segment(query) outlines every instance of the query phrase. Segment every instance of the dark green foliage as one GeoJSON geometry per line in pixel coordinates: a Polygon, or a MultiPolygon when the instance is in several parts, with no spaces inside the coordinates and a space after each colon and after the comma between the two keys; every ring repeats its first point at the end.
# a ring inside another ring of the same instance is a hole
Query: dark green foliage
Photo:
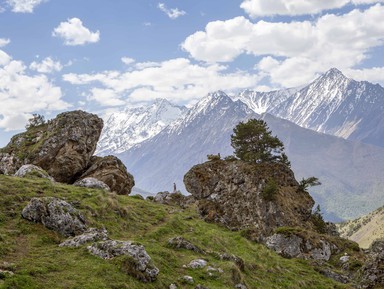
{"type": "Polygon", "coordinates": [[[276,195],[278,191],[278,186],[275,180],[271,179],[269,179],[266,184],[261,193],[261,197],[265,200],[268,201],[272,201],[276,199],[276,195]]]}
{"type": "Polygon", "coordinates": [[[327,226],[324,220],[321,212],[320,205],[317,205],[316,209],[314,211],[311,216],[312,223],[313,223],[317,232],[322,233],[326,233],[327,229],[327,226]]]}
{"type": "Polygon", "coordinates": [[[229,156],[227,156],[223,159],[226,161],[234,161],[238,160],[235,156],[231,155],[229,156]]]}
{"type": "Polygon", "coordinates": [[[283,144],[276,136],[272,136],[270,131],[265,121],[263,120],[251,119],[244,123],[240,122],[234,129],[234,133],[231,137],[231,144],[235,151],[235,155],[240,159],[251,163],[255,163],[279,161],[281,160],[284,148],[283,144]]]}
{"type": "Polygon", "coordinates": [[[37,114],[33,114],[33,117],[28,120],[28,124],[26,125],[26,129],[39,126],[45,124],[45,117],[43,115],[37,114]]]}
{"type": "Polygon", "coordinates": [[[300,181],[299,186],[299,190],[302,191],[306,191],[308,187],[321,185],[321,183],[318,178],[317,178],[313,176],[305,179],[304,178],[300,181]]]}

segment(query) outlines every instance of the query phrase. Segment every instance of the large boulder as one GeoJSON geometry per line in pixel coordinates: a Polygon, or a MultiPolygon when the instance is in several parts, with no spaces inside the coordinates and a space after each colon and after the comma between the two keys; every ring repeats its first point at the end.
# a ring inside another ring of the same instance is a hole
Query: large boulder
{"type": "Polygon", "coordinates": [[[48,172],[56,181],[68,183],[72,183],[89,167],[90,159],[94,152],[103,126],[103,120],[96,115],[80,111],[73,111],[60,114],[54,119],[45,124],[30,127],[26,132],[14,136],[6,147],[0,150],[0,172],[4,174],[14,174],[23,164],[31,164],[39,166],[48,172]]]}
{"type": "Polygon", "coordinates": [[[118,158],[114,156],[99,157],[93,156],[90,162],[90,166],[80,178],[81,179],[92,177],[101,181],[108,185],[110,189],[118,194],[127,195],[131,193],[132,188],[135,184],[133,176],[128,172],[124,164],[118,158]]]}
{"type": "Polygon", "coordinates": [[[18,171],[13,175],[17,177],[28,178],[42,178],[47,179],[51,181],[55,181],[54,180],[46,171],[39,167],[34,165],[28,164],[26,165],[24,165],[18,169],[18,171]]]}
{"type": "Polygon", "coordinates": [[[107,190],[105,191],[110,191],[110,189],[108,185],[107,185],[103,182],[95,178],[91,177],[86,177],[86,178],[76,181],[73,185],[75,186],[91,188],[98,189],[107,190]]]}
{"type": "Polygon", "coordinates": [[[200,214],[205,220],[222,223],[232,230],[253,229],[252,238],[260,240],[273,234],[275,229],[282,226],[295,227],[302,227],[311,229],[315,226],[310,222],[314,202],[310,195],[301,189],[291,169],[284,164],[276,163],[254,165],[236,160],[232,161],[216,160],[194,166],[184,177],[184,181],[187,191],[193,195],[198,201],[198,207],[200,214]]]}
{"type": "Polygon", "coordinates": [[[287,235],[278,233],[271,236],[266,239],[266,246],[284,257],[289,258],[294,258],[309,259],[329,261],[333,253],[337,251],[337,247],[333,244],[321,237],[315,240],[307,239],[302,236],[295,234],[291,234],[287,235]]]}
{"type": "Polygon", "coordinates": [[[32,198],[25,208],[22,211],[22,217],[30,221],[42,224],[49,229],[53,230],[62,235],[67,236],[73,236],[81,234],[87,229],[85,219],[81,213],[71,205],[65,201],[57,198],[49,197],[45,197],[41,198],[32,198]]]}
{"type": "Polygon", "coordinates": [[[147,253],[143,245],[134,244],[133,242],[127,241],[108,240],[96,243],[95,243],[87,247],[89,252],[94,255],[104,259],[110,259],[119,256],[123,255],[127,257],[123,265],[124,269],[130,274],[144,282],[150,282],[155,281],[160,270],[154,266],[150,257],[147,253]]]}

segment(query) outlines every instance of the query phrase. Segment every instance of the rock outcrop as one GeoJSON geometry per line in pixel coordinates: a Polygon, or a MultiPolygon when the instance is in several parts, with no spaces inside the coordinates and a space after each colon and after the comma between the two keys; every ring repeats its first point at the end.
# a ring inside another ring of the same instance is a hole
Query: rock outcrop
{"type": "Polygon", "coordinates": [[[367,289],[376,288],[384,288],[384,240],[377,240],[372,243],[369,251],[365,265],[359,270],[360,276],[359,288],[367,289]]]}
{"type": "Polygon", "coordinates": [[[28,164],[26,165],[24,165],[18,169],[14,176],[18,177],[29,178],[40,178],[49,179],[50,181],[54,181],[54,180],[46,171],[39,167],[34,165],[28,164]]]}
{"type": "Polygon", "coordinates": [[[198,201],[198,208],[201,216],[207,220],[221,223],[233,230],[251,229],[255,232],[253,238],[259,240],[272,235],[275,229],[280,226],[314,228],[310,219],[314,202],[308,193],[300,189],[299,184],[295,179],[292,170],[284,164],[276,163],[252,165],[241,161],[234,161],[214,160],[195,166],[183,177],[186,188],[198,201]]]}
{"type": "Polygon", "coordinates": [[[22,217],[30,221],[41,223],[46,227],[64,236],[74,236],[83,233],[87,228],[85,219],[81,213],[70,204],[63,200],[51,197],[44,197],[42,198],[32,198],[26,207],[22,211],[22,217]]]}
{"type": "Polygon", "coordinates": [[[154,266],[150,257],[147,253],[145,249],[142,245],[135,244],[129,241],[123,241],[109,240],[107,241],[95,243],[88,247],[88,251],[92,254],[101,258],[106,259],[110,259],[122,255],[127,256],[125,267],[127,273],[133,275],[140,280],[146,282],[150,282],[155,281],[159,273],[159,269],[154,266]]]}
{"type": "Polygon", "coordinates": [[[102,189],[108,191],[110,191],[110,189],[108,185],[107,185],[103,182],[95,178],[91,177],[86,177],[86,178],[79,180],[74,183],[74,186],[85,187],[89,188],[102,189]]]}
{"type": "Polygon", "coordinates": [[[31,127],[25,132],[17,135],[13,137],[8,145],[0,151],[0,171],[4,174],[14,174],[23,164],[31,164],[39,166],[48,172],[56,181],[68,183],[74,182],[84,171],[89,165],[90,159],[94,152],[103,126],[103,120],[96,115],[80,111],[73,111],[60,114],[54,119],[45,124],[35,127],[31,127]]]}
{"type": "Polygon", "coordinates": [[[287,235],[283,234],[274,234],[266,239],[266,246],[284,257],[289,258],[294,258],[309,259],[329,261],[331,255],[337,251],[337,247],[333,244],[324,239],[310,240],[312,239],[306,239],[301,236],[294,234],[287,235]]]}
{"type": "Polygon", "coordinates": [[[92,177],[97,179],[103,182],[108,185],[110,189],[118,194],[127,195],[131,193],[132,188],[135,184],[133,176],[127,172],[125,165],[116,157],[114,156],[99,157],[93,156],[90,161],[90,167],[81,175],[80,180],[86,178],[92,177]]]}
{"type": "Polygon", "coordinates": [[[80,235],[68,239],[63,242],[58,246],[63,247],[79,247],[87,243],[91,242],[104,241],[108,239],[108,233],[106,229],[102,229],[90,228],[89,229],[80,235]]]}
{"type": "Polygon", "coordinates": [[[154,202],[162,204],[171,205],[175,205],[184,208],[195,202],[195,200],[193,196],[186,196],[182,194],[179,191],[171,193],[167,191],[163,191],[165,192],[158,192],[153,199],[154,202]]]}

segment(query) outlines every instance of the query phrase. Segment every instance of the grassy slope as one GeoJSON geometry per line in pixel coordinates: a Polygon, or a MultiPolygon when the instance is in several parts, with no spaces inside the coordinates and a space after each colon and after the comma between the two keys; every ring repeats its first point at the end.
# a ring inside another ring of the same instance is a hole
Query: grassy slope
{"type": "Polygon", "coordinates": [[[342,237],[347,238],[356,242],[363,248],[367,248],[371,245],[373,241],[377,239],[384,238],[384,206],[367,215],[354,220],[339,224],[338,225],[338,229],[342,237]]]}
{"type": "Polygon", "coordinates": [[[295,259],[284,259],[261,245],[250,241],[241,236],[241,232],[231,232],[220,226],[206,223],[199,219],[194,208],[184,210],[174,207],[155,204],[135,197],[119,196],[101,191],[51,183],[45,180],[32,180],[0,176],[0,270],[6,261],[13,263],[14,276],[0,279],[0,288],[131,288],[168,288],[169,284],[177,282],[180,288],[193,288],[199,283],[211,288],[234,288],[234,282],[242,281],[250,288],[348,288],[322,276],[304,261],[295,259]],[[29,222],[21,218],[20,212],[32,197],[55,196],[65,199],[73,204],[85,214],[90,226],[97,227],[105,226],[113,239],[132,240],[143,244],[161,272],[156,282],[144,284],[122,272],[122,259],[103,260],[89,254],[85,247],[75,249],[71,248],[62,248],[57,245],[65,239],[40,225],[29,222]],[[245,271],[241,273],[233,262],[218,260],[211,254],[203,256],[187,250],[177,250],[167,247],[167,239],[178,235],[183,236],[206,251],[226,252],[238,255],[245,260],[245,271]],[[182,266],[197,258],[205,258],[211,266],[223,268],[224,273],[209,277],[204,269],[192,270],[182,266]],[[184,275],[192,275],[195,280],[195,285],[182,284],[177,280],[184,275]]]}

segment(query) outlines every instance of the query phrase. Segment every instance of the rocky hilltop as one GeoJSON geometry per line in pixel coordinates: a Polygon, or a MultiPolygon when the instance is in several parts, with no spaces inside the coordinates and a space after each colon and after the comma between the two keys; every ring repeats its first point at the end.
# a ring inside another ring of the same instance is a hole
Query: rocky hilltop
{"type": "Polygon", "coordinates": [[[56,118],[45,123],[31,126],[23,133],[14,136],[6,147],[0,150],[0,173],[10,175],[14,174],[24,165],[31,164],[39,167],[46,171],[55,181],[72,184],[76,181],[89,177],[93,177],[108,184],[110,189],[123,194],[129,194],[134,184],[133,176],[128,173],[121,161],[114,157],[96,158],[92,157],[94,152],[103,127],[103,120],[96,115],[81,111],[73,111],[59,114],[56,118]]]}
{"type": "Polygon", "coordinates": [[[310,220],[314,201],[308,193],[300,188],[299,184],[295,179],[294,174],[290,168],[283,164],[277,163],[253,165],[239,160],[214,160],[195,166],[185,175],[184,180],[187,189],[198,201],[198,207],[201,215],[207,220],[220,222],[229,228],[237,230],[250,228],[255,229],[257,237],[262,238],[273,234],[275,229],[282,226],[299,227],[310,229],[314,227],[310,220]]]}

